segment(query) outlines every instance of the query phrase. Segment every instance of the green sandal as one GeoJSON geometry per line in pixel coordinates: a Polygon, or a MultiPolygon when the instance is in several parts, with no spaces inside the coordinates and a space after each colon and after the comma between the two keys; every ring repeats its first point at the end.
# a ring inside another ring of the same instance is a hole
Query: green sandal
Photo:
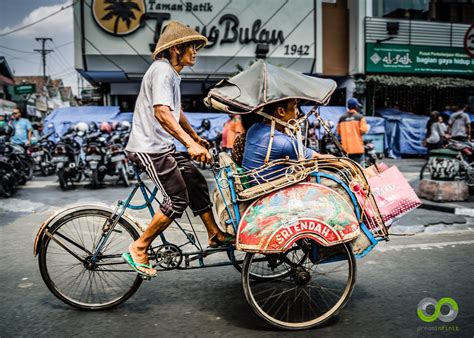
{"type": "Polygon", "coordinates": [[[223,247],[233,245],[235,242],[235,236],[228,233],[223,233],[227,236],[226,237],[224,240],[219,240],[216,233],[210,240],[209,246],[210,248],[214,248],[223,247]]]}
{"type": "Polygon", "coordinates": [[[135,263],[130,253],[126,252],[127,253],[123,253],[121,257],[122,257],[125,262],[130,265],[130,267],[134,269],[138,274],[147,277],[155,277],[157,276],[156,272],[155,274],[149,274],[143,271],[138,269],[138,267],[142,267],[150,269],[153,268],[150,263],[149,265],[140,263],[135,263]]]}

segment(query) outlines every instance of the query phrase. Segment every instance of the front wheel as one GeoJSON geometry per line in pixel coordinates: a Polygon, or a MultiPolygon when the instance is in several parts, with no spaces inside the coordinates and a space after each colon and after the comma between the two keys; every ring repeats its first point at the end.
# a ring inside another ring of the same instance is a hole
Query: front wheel
{"type": "Polygon", "coordinates": [[[282,258],[290,268],[289,272],[277,277],[271,278],[264,281],[253,281],[250,273],[253,269],[255,253],[247,253],[243,266],[242,281],[245,297],[253,311],[267,323],[281,329],[296,330],[307,329],[321,325],[339,312],[349,299],[355,285],[356,273],[356,262],[350,246],[345,244],[327,248],[320,246],[312,240],[299,241],[298,247],[289,254],[282,258]]]}
{"type": "Polygon", "coordinates": [[[112,215],[110,211],[99,209],[76,210],[55,221],[47,230],[49,234],[44,234],[39,255],[39,266],[42,277],[46,285],[55,296],[67,304],[80,309],[96,310],[109,308],[123,303],[137,291],[142,281],[141,277],[122,260],[121,254],[128,251],[128,245],[139,237],[138,233],[128,222],[121,218],[112,232],[103,231],[105,224],[110,221],[112,215]],[[102,249],[93,259],[99,244],[108,233],[110,235],[102,249]]]}

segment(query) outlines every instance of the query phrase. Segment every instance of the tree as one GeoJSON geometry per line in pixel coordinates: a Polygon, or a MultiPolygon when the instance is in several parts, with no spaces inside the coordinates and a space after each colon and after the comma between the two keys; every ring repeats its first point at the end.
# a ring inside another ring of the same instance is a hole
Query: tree
{"type": "Polygon", "coordinates": [[[114,28],[114,34],[117,34],[118,26],[120,20],[126,22],[128,28],[130,28],[131,21],[136,19],[135,13],[132,11],[135,10],[140,11],[140,8],[137,3],[131,1],[121,0],[105,0],[105,4],[110,4],[104,10],[109,12],[101,18],[104,20],[109,20],[115,17],[114,28]]]}

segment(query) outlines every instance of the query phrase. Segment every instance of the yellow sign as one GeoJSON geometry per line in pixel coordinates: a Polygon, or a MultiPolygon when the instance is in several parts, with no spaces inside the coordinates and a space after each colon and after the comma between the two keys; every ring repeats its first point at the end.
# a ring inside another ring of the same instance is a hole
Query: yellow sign
{"type": "Polygon", "coordinates": [[[140,20],[145,11],[145,5],[144,0],[94,0],[92,7],[93,15],[96,22],[102,29],[111,34],[116,35],[126,35],[132,33],[140,27],[140,20]]]}

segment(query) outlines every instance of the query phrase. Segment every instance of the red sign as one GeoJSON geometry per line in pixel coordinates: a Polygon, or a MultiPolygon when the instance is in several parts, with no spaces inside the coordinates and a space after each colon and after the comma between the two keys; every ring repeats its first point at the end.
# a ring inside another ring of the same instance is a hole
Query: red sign
{"type": "Polygon", "coordinates": [[[281,227],[278,231],[274,237],[277,245],[281,245],[285,243],[296,234],[300,233],[305,232],[313,233],[319,236],[324,238],[328,242],[338,241],[339,237],[333,229],[327,225],[321,222],[314,220],[299,220],[298,222],[289,225],[285,227],[281,227]]]}
{"type": "Polygon", "coordinates": [[[464,48],[469,56],[472,58],[474,58],[474,24],[470,26],[470,27],[466,32],[464,39],[464,48]]]}

